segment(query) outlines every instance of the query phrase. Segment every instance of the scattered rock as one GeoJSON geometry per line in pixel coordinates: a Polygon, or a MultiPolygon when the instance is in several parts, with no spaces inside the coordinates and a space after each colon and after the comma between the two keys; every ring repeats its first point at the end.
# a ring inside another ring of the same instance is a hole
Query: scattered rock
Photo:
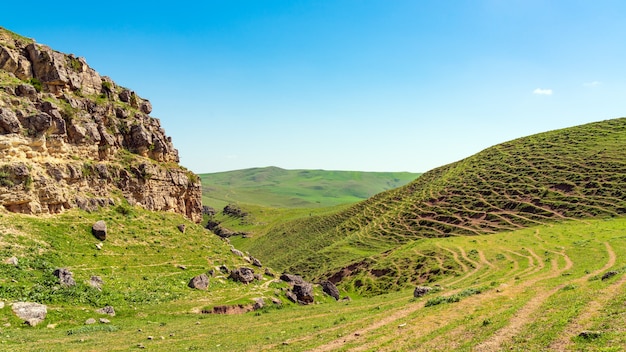
{"type": "Polygon", "coordinates": [[[300,284],[305,282],[303,278],[300,276],[291,274],[283,273],[280,277],[280,279],[290,284],[300,284]]]}
{"type": "Polygon", "coordinates": [[[345,296],[341,298],[341,301],[349,301],[347,302],[351,301],[351,298],[349,296],[345,296]]]}
{"type": "Polygon", "coordinates": [[[197,289],[201,290],[205,290],[208,288],[209,282],[209,277],[205,274],[204,273],[194,277],[189,281],[188,286],[188,287],[197,289]]]}
{"type": "Polygon", "coordinates": [[[107,230],[106,223],[102,220],[98,220],[92,227],[92,233],[98,240],[102,241],[106,240],[107,234],[107,230]]]}
{"type": "Polygon", "coordinates": [[[427,286],[417,286],[414,290],[413,294],[415,298],[421,297],[428,293],[432,290],[432,288],[427,286]]]}
{"type": "Polygon", "coordinates": [[[618,272],[616,271],[609,271],[602,275],[601,280],[606,280],[618,274],[618,272]]]}
{"type": "Polygon", "coordinates": [[[54,329],[56,328],[57,324],[48,324],[46,327],[49,329],[54,329]]]}
{"type": "Polygon", "coordinates": [[[114,316],[117,314],[112,306],[106,306],[102,308],[95,311],[97,313],[102,314],[106,314],[110,316],[114,316]]]}
{"type": "Polygon", "coordinates": [[[329,281],[324,281],[320,283],[324,292],[338,301],[340,297],[338,288],[331,282],[329,281]]]}
{"type": "Polygon", "coordinates": [[[147,336],[148,341],[149,340],[153,340],[154,339],[153,336],[147,336]]]}
{"type": "Polygon", "coordinates": [[[230,272],[230,270],[224,265],[220,265],[222,266],[218,266],[220,267],[218,268],[221,273],[225,274],[229,274],[230,272]]]}
{"type": "Polygon", "coordinates": [[[282,305],[282,301],[279,299],[275,297],[271,297],[270,299],[274,305],[282,305]]]}
{"type": "Polygon", "coordinates": [[[103,281],[101,277],[99,276],[91,276],[90,280],[88,281],[88,285],[97,289],[100,290],[102,289],[103,281]]]}
{"type": "Polygon", "coordinates": [[[177,228],[180,232],[184,234],[186,229],[186,225],[184,224],[179,224],[177,227],[177,228]]]}
{"type": "Polygon", "coordinates": [[[247,217],[248,213],[242,210],[239,206],[232,204],[227,204],[223,209],[223,214],[229,216],[235,217],[238,218],[242,218],[247,217]]]}
{"type": "Polygon", "coordinates": [[[103,248],[103,244],[102,243],[98,243],[95,245],[97,250],[101,250],[103,248]]]}
{"type": "Polygon", "coordinates": [[[240,267],[230,272],[230,276],[229,277],[234,280],[237,281],[247,284],[253,281],[255,278],[253,269],[245,267],[240,267]]]}
{"type": "Polygon", "coordinates": [[[185,270],[187,269],[185,265],[180,264],[176,266],[178,267],[176,268],[182,269],[180,270],[185,270]]]}
{"type": "Polygon", "coordinates": [[[250,259],[252,263],[252,265],[259,267],[262,267],[263,266],[261,262],[257,259],[251,256],[250,259]]]}
{"type": "Polygon", "coordinates": [[[59,278],[59,283],[64,286],[70,287],[76,285],[76,283],[73,277],[73,275],[68,269],[64,268],[59,268],[59,269],[54,270],[53,275],[59,278]]]}
{"type": "Polygon", "coordinates": [[[298,303],[298,299],[296,295],[292,292],[291,291],[287,291],[285,294],[288,299],[294,303],[298,303]]]}
{"type": "Polygon", "coordinates": [[[213,310],[203,310],[202,313],[205,314],[219,314],[226,315],[241,314],[249,312],[255,310],[255,305],[251,304],[245,305],[240,304],[236,305],[226,305],[216,306],[211,309],[213,310]]]}
{"type": "Polygon", "coordinates": [[[265,268],[265,275],[272,277],[275,277],[275,275],[269,268],[265,268]]]}
{"type": "Polygon", "coordinates": [[[254,298],[253,301],[255,302],[253,306],[253,309],[256,310],[261,309],[265,306],[265,302],[263,298],[254,298]]]}
{"type": "Polygon", "coordinates": [[[297,297],[298,302],[302,304],[309,304],[314,302],[313,291],[313,284],[306,282],[299,284],[295,284],[292,289],[292,291],[297,297]]]}
{"type": "Polygon", "coordinates": [[[140,343],[136,346],[141,349],[145,349],[145,346],[142,344],[140,343]]]}
{"type": "Polygon", "coordinates": [[[30,302],[15,302],[12,307],[13,312],[21,319],[23,319],[28,325],[32,326],[36,325],[45,319],[47,312],[47,307],[46,305],[30,302]]]}
{"type": "Polygon", "coordinates": [[[5,302],[1,301],[0,302],[0,309],[3,309],[5,306],[5,302]]]}
{"type": "Polygon", "coordinates": [[[99,318],[99,322],[103,324],[109,324],[110,322],[110,320],[105,318],[99,318]]]}
{"type": "Polygon", "coordinates": [[[231,248],[231,252],[235,255],[240,257],[244,257],[244,256],[243,252],[240,251],[234,248],[231,248]]]}
{"type": "Polygon", "coordinates": [[[94,318],[90,318],[86,320],[85,323],[87,325],[91,325],[96,323],[96,320],[94,318]]]}
{"type": "Polygon", "coordinates": [[[18,258],[14,256],[5,260],[5,263],[10,265],[17,266],[18,264],[18,258]]]}
{"type": "Polygon", "coordinates": [[[202,208],[202,214],[210,216],[214,216],[217,213],[215,209],[209,206],[204,205],[202,208]]]}
{"type": "Polygon", "coordinates": [[[585,331],[580,332],[578,336],[585,339],[595,339],[601,337],[602,333],[598,331],[591,331],[585,330],[585,331]]]}

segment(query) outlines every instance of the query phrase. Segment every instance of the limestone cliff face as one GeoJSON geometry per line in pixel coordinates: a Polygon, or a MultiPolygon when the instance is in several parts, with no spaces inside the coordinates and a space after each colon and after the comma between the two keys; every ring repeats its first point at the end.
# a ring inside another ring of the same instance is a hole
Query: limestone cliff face
{"type": "Polygon", "coordinates": [[[120,202],[124,197],[128,202],[153,210],[178,212],[195,221],[201,221],[201,192],[199,177],[178,165],[178,153],[157,119],[149,116],[152,107],[149,101],[141,98],[132,91],[117,85],[110,78],[100,75],[86,64],[84,59],[61,53],[0,28],[0,204],[9,211],[27,213],[55,213],[74,207],[90,210],[120,202]]]}

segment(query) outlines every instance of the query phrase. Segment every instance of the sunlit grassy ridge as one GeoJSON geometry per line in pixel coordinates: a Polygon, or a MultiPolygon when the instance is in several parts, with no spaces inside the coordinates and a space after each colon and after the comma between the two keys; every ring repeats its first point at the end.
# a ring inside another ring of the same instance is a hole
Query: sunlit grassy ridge
{"type": "Polygon", "coordinates": [[[287,170],[275,167],[266,167],[200,175],[203,187],[203,204],[222,209],[227,203],[245,203],[274,208],[311,208],[324,207],[361,201],[377,193],[404,185],[418,177],[419,174],[404,172],[368,172],[346,171],[306,170],[287,170]]]}
{"type": "MultiPolygon", "coordinates": [[[[326,277],[349,265],[360,267],[361,276],[365,271],[369,277],[377,277],[370,286],[360,277],[359,282],[344,280],[347,285],[357,285],[366,291],[377,292],[384,289],[403,287],[406,283],[432,279],[443,273],[456,270],[453,265],[439,265],[431,255],[409,255],[405,245],[415,240],[463,235],[491,234],[535,225],[552,223],[570,219],[622,216],[626,211],[626,118],[621,118],[538,134],[497,145],[465,159],[430,171],[406,186],[379,194],[342,212],[330,215],[300,219],[274,228],[265,236],[255,240],[250,246],[250,251],[276,267],[305,274],[311,277],[326,277]]],[[[430,245],[432,252],[442,252],[434,246],[430,245]]]]}

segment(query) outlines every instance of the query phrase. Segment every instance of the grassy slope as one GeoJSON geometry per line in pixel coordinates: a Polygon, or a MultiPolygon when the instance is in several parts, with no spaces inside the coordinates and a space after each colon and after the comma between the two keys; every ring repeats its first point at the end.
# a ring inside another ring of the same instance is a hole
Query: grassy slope
{"type": "Polygon", "coordinates": [[[344,171],[306,170],[286,170],[275,167],[266,167],[200,175],[203,186],[203,204],[220,209],[229,203],[245,203],[274,208],[312,208],[332,206],[340,204],[353,203],[366,199],[374,194],[401,186],[417,178],[419,174],[404,172],[366,172],[344,171]]]}
{"type": "MultiPolygon", "coordinates": [[[[443,290],[413,300],[411,290],[404,290],[368,298],[356,298],[349,302],[330,302],[309,306],[290,306],[234,316],[204,315],[193,313],[191,308],[205,305],[208,298],[232,294],[228,287],[190,294],[157,304],[117,305],[118,316],[110,318],[117,331],[100,330],[106,325],[85,326],[82,321],[94,315],[89,305],[57,303],[52,306],[45,322],[33,328],[20,325],[7,308],[0,309],[0,326],[10,321],[11,327],[3,327],[0,350],[23,351],[42,351],[129,350],[142,343],[148,349],[163,351],[205,350],[218,351],[304,350],[397,351],[510,350],[539,351],[564,349],[618,351],[626,344],[626,306],[622,303],[626,297],[626,243],[625,239],[626,217],[606,220],[572,221],[480,237],[461,236],[414,242],[410,250],[417,256],[425,254],[431,246],[440,247],[441,262],[447,262],[442,254],[454,252],[455,273],[436,281],[443,290]],[[576,338],[583,329],[598,332],[598,338],[576,338]],[[600,276],[611,269],[618,274],[607,280],[599,280],[600,276]],[[46,328],[46,324],[59,324],[54,328],[46,328]]],[[[84,269],[94,266],[90,248],[78,249],[76,262],[86,261],[84,269]]],[[[199,253],[184,251],[178,260],[193,266],[199,253]]],[[[128,267],[127,280],[144,282],[134,268],[128,267]]],[[[76,221],[79,228],[86,227],[91,218],[76,221]]],[[[23,234],[37,229],[24,222],[23,234]]],[[[75,273],[88,272],[75,266],[75,273]]],[[[112,269],[101,268],[103,276],[112,269]]],[[[160,275],[166,279],[176,272],[160,275]]],[[[138,236],[144,236],[143,231],[133,231],[138,236]]],[[[122,230],[114,225],[115,233],[122,230]]]]}
{"type": "MultiPolygon", "coordinates": [[[[414,240],[462,235],[490,234],[540,224],[552,223],[569,219],[596,217],[614,217],[626,213],[626,121],[622,118],[539,134],[498,145],[461,161],[430,171],[406,186],[379,194],[340,213],[295,220],[275,228],[249,245],[250,252],[277,268],[306,274],[311,277],[326,276],[350,264],[365,260],[363,271],[389,270],[389,277],[400,275],[399,282],[388,282],[384,284],[396,288],[416,279],[407,268],[414,266],[434,266],[433,262],[426,257],[404,255],[402,245],[414,240]]],[[[365,284],[362,290],[378,292],[381,288],[365,284]]],[[[427,269],[421,276],[429,278],[427,269]]]]}
{"type": "Polygon", "coordinates": [[[15,255],[19,261],[18,267],[0,263],[0,300],[24,300],[52,304],[51,321],[63,328],[79,325],[89,316],[93,317],[93,309],[112,304],[121,316],[133,316],[160,309],[164,303],[173,306],[180,315],[212,305],[251,302],[252,297],[273,296],[273,290],[267,287],[269,277],[265,277],[265,286],[261,283],[242,285],[227,279],[219,273],[211,279],[209,291],[192,290],[186,286],[191,278],[222,265],[232,268],[251,264],[232,254],[228,245],[201,227],[176,214],[152,212],[121,206],[91,214],[74,210],[61,215],[40,217],[12,214],[0,214],[0,258],[4,260],[15,255]],[[59,287],[52,271],[63,266],[73,272],[77,285],[70,288],[59,287]],[[108,235],[101,251],[94,246],[100,242],[91,235],[91,227],[99,218],[107,221],[108,235]],[[92,275],[99,275],[105,283],[101,292],[85,284],[92,275]],[[176,227],[180,224],[186,224],[186,231],[183,235],[176,227]],[[182,271],[180,264],[187,268],[182,271]]]}

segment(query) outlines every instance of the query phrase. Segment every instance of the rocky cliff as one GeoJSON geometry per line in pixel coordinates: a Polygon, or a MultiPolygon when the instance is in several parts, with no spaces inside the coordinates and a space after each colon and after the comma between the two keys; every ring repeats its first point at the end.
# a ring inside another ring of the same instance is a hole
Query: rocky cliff
{"type": "Polygon", "coordinates": [[[0,205],[9,211],[34,214],[41,213],[56,213],[74,207],[90,210],[124,201],[153,210],[178,212],[197,222],[201,220],[201,188],[198,176],[178,165],[178,153],[157,119],[150,116],[152,108],[150,102],[90,68],[84,59],[58,52],[48,47],[0,28],[0,205]]]}

